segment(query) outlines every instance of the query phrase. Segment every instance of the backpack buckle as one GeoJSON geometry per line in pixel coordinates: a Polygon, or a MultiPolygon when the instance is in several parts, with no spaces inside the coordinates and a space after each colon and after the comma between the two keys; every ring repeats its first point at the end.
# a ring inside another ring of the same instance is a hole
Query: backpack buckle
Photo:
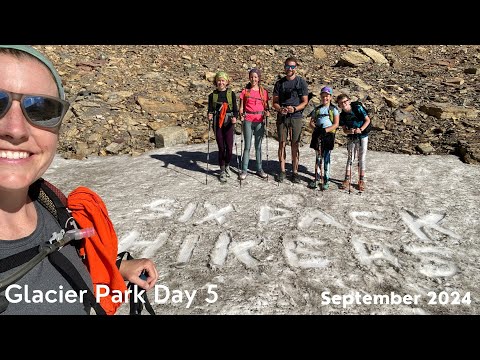
{"type": "Polygon", "coordinates": [[[53,244],[57,242],[58,242],[64,238],[65,234],[65,230],[62,229],[59,233],[55,232],[53,232],[49,240],[48,241],[49,244],[53,244]]]}

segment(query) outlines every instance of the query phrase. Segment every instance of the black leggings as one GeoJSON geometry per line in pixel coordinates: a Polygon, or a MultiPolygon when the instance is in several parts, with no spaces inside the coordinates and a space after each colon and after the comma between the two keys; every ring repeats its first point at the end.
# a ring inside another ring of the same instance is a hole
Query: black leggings
{"type": "Polygon", "coordinates": [[[230,122],[226,125],[224,124],[221,128],[217,126],[216,131],[216,141],[218,146],[219,152],[218,159],[220,167],[227,165],[229,165],[232,157],[233,146],[234,140],[234,125],[230,122]]]}

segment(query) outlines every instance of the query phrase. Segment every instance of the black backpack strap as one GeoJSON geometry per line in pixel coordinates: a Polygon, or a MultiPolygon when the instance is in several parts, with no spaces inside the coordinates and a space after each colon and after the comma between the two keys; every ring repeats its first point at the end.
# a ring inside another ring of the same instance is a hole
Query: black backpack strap
{"type": "MultiPolygon", "coordinates": [[[[106,315],[106,313],[99,303],[97,303],[94,295],[78,271],[70,261],[60,251],[49,249],[53,251],[48,254],[48,258],[52,264],[57,270],[69,283],[75,291],[79,294],[80,290],[84,290],[86,302],[84,304],[85,311],[89,313],[91,307],[96,311],[97,315],[106,315]]],[[[10,269],[27,263],[40,254],[38,245],[34,247],[0,260],[0,273],[10,269]]],[[[37,258],[35,264],[45,257],[41,258],[37,258]]],[[[0,301],[4,301],[3,300],[0,296],[0,301]]],[[[1,310],[0,313],[6,309],[6,306],[5,309],[1,310]]],[[[25,273],[28,270],[24,270],[25,273]]]]}
{"type": "Polygon", "coordinates": [[[372,124],[372,118],[369,112],[361,102],[357,101],[357,102],[352,103],[352,111],[355,115],[356,118],[364,123],[365,123],[367,115],[370,119],[370,124],[366,127],[362,133],[363,134],[369,134],[369,133],[372,129],[373,125],[372,124]],[[361,111],[362,108],[366,115],[365,117],[361,111]]]}
{"type": "Polygon", "coordinates": [[[6,272],[11,269],[24,264],[31,260],[34,256],[38,254],[38,245],[33,247],[25,250],[19,253],[11,255],[7,257],[0,260],[0,273],[6,272]]]}
{"type": "Polygon", "coordinates": [[[96,300],[94,295],[78,271],[66,256],[59,251],[55,251],[48,256],[48,258],[52,264],[65,278],[76,292],[80,294],[80,290],[86,291],[84,296],[85,300],[84,306],[87,313],[91,312],[90,311],[90,307],[94,309],[97,315],[106,315],[106,312],[96,300]]]}
{"type": "MultiPolygon", "coordinates": [[[[147,297],[146,292],[143,293],[143,298],[145,302],[145,303],[140,302],[130,301],[130,315],[141,315],[141,311],[142,313],[144,306],[150,315],[156,315],[151,304],[150,303],[147,297]]],[[[131,292],[132,294],[133,292],[135,287],[139,288],[137,284],[129,283],[127,287],[131,292]]]]}
{"type": "MultiPolygon", "coordinates": [[[[41,178],[30,186],[28,193],[31,199],[36,200],[50,212],[58,222],[61,219],[64,225],[68,221],[69,217],[68,211],[65,205],[66,203],[66,198],[58,189],[55,191],[55,187],[43,179],[41,178]]],[[[2,273],[26,263],[29,261],[39,253],[38,249],[38,245],[18,253],[14,254],[0,260],[0,273],[2,273]]]]}
{"type": "MultiPolygon", "coordinates": [[[[74,220],[66,206],[68,200],[61,191],[44,179],[40,178],[33,184],[29,187],[29,195],[31,199],[36,200],[50,212],[65,230],[70,230],[77,227],[74,220]]],[[[84,306],[87,313],[93,308],[97,315],[106,315],[105,311],[97,301],[94,295],[78,271],[66,256],[58,251],[54,251],[47,256],[51,263],[68,282],[78,294],[81,289],[85,291],[85,301],[84,306]]],[[[21,265],[26,263],[31,260],[39,253],[38,246],[36,246],[0,260],[0,273],[21,265]]],[[[130,315],[140,315],[144,307],[152,315],[156,315],[146,295],[145,291],[142,296],[146,304],[133,302],[130,303],[130,315]]],[[[4,311],[9,304],[5,297],[0,296],[0,313],[4,311]]],[[[117,268],[125,254],[127,255],[127,261],[134,258],[127,252],[122,252],[117,258],[117,268]]],[[[132,291],[139,286],[130,282],[126,287],[132,291]]]]}
{"type": "Polygon", "coordinates": [[[9,304],[9,303],[5,296],[4,295],[0,295],[0,314],[4,312],[7,308],[9,304]]]}
{"type": "Polygon", "coordinates": [[[36,200],[50,212],[61,226],[65,231],[77,228],[70,212],[67,207],[67,198],[61,191],[52,184],[42,178],[40,178],[29,187],[29,194],[30,198],[36,200]]]}
{"type": "Polygon", "coordinates": [[[365,121],[365,117],[364,116],[360,110],[360,108],[363,108],[365,110],[364,106],[360,103],[359,102],[356,102],[352,103],[352,111],[355,115],[356,118],[361,121],[365,121]]]}
{"type": "Polygon", "coordinates": [[[56,216],[58,222],[65,230],[69,230],[75,227],[75,223],[72,217],[70,212],[67,207],[67,199],[65,195],[57,188],[46,180],[41,179],[42,181],[40,187],[40,196],[39,200],[43,199],[42,193],[44,193],[47,197],[53,204],[55,208],[56,216]]]}
{"type": "MultiPolygon", "coordinates": [[[[134,301],[130,301],[130,315],[141,315],[144,308],[147,310],[150,315],[156,315],[154,310],[147,297],[146,293],[144,291],[143,296],[144,303],[134,301]]],[[[126,255],[126,260],[132,260],[133,258],[127,250],[118,254],[116,264],[118,269],[122,260],[126,255]]],[[[138,293],[139,286],[133,283],[129,282],[127,288],[130,294],[134,293],[138,293]]],[[[145,275],[142,273],[140,276],[142,279],[145,275]]]]}
{"type": "MultiPolygon", "coordinates": [[[[66,231],[77,228],[76,224],[67,207],[67,198],[61,191],[52,184],[40,177],[29,189],[29,196],[33,199],[37,199],[41,205],[45,207],[55,218],[61,227],[66,231]]],[[[84,293],[85,301],[84,306],[87,313],[90,313],[90,308],[94,309],[97,315],[106,315],[106,312],[96,300],[94,295],[76,268],[60,251],[55,251],[48,255],[48,259],[57,270],[67,280],[74,290],[78,293],[82,290],[87,291],[84,293]]],[[[17,257],[21,254],[29,252],[34,249],[38,254],[38,247],[13,255],[17,257]]],[[[27,254],[21,257],[26,258],[27,254]]]]}

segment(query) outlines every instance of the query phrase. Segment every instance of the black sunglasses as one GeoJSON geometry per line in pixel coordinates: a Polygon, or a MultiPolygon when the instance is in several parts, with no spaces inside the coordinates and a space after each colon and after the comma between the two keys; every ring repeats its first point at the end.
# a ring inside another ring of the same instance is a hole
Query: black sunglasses
{"type": "Polygon", "coordinates": [[[60,125],[68,109],[70,104],[66,101],[59,98],[45,95],[23,94],[15,93],[0,89],[0,119],[3,118],[10,108],[12,104],[13,100],[19,100],[23,114],[32,125],[44,128],[54,128],[60,125]]]}

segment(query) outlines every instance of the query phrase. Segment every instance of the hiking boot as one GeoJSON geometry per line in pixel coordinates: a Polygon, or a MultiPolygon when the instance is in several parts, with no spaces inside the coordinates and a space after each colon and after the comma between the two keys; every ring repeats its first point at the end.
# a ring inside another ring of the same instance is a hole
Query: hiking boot
{"type": "Polygon", "coordinates": [[[298,183],[302,182],[300,180],[299,174],[297,173],[292,173],[292,180],[291,178],[292,183],[298,183]]]}
{"type": "Polygon", "coordinates": [[[222,171],[220,174],[219,180],[221,181],[219,182],[223,182],[223,183],[227,181],[227,176],[225,171],[222,171]]]}
{"type": "Polygon", "coordinates": [[[230,166],[226,166],[225,169],[225,175],[228,177],[232,176],[231,175],[231,171],[230,166]]]}
{"type": "Polygon", "coordinates": [[[262,170],[260,170],[256,172],[257,175],[263,179],[267,178],[269,176],[262,170]]]}
{"type": "Polygon", "coordinates": [[[364,180],[359,180],[358,185],[358,189],[361,193],[362,192],[365,190],[365,184],[364,180]]]}
{"type": "Polygon", "coordinates": [[[349,180],[347,179],[345,180],[344,180],[340,186],[340,190],[341,189],[343,190],[348,188],[349,186],[349,180]]]}
{"type": "Polygon", "coordinates": [[[277,180],[278,178],[278,182],[283,182],[285,180],[286,176],[286,172],[280,172],[278,175],[277,180]]]}
{"type": "Polygon", "coordinates": [[[247,176],[247,172],[246,171],[242,171],[239,175],[239,180],[245,180],[247,176]]]}
{"type": "Polygon", "coordinates": [[[308,188],[312,189],[316,189],[319,185],[320,180],[319,182],[319,180],[315,180],[311,181],[308,185],[308,188]]]}

